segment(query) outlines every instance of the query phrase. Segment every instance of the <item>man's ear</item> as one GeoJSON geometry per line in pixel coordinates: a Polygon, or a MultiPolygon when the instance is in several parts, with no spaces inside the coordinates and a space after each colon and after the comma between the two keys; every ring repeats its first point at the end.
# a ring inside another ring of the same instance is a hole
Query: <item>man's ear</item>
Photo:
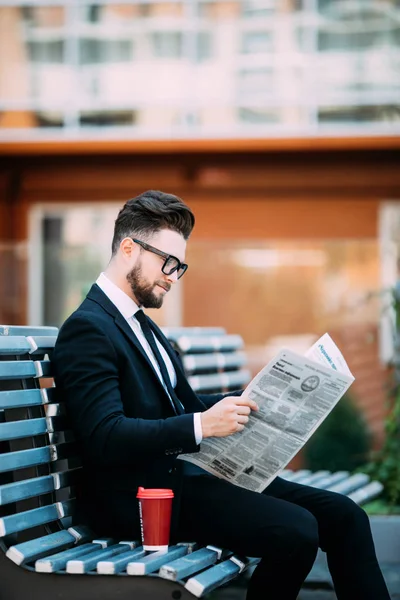
{"type": "Polygon", "coordinates": [[[127,237],[121,241],[119,249],[124,259],[130,260],[135,257],[135,255],[139,253],[140,249],[138,245],[133,242],[131,238],[127,237]]]}

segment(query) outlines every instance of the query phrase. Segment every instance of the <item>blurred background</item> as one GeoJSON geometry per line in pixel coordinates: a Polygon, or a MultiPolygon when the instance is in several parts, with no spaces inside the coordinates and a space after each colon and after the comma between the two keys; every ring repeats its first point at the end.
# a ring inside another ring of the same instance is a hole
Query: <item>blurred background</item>
{"type": "Polygon", "coordinates": [[[161,326],[220,326],[243,336],[251,370],[255,374],[282,345],[302,352],[318,337],[328,330],[343,352],[357,380],[351,390],[377,448],[383,440],[387,393],[387,364],[394,350],[390,289],[398,278],[400,235],[400,0],[206,0],[105,2],[39,0],[22,3],[0,0],[0,323],[60,325],[77,306],[108,261],[114,221],[120,207],[128,199],[152,187],[179,195],[193,208],[198,222],[188,247],[189,271],[153,317],[161,326]]]}

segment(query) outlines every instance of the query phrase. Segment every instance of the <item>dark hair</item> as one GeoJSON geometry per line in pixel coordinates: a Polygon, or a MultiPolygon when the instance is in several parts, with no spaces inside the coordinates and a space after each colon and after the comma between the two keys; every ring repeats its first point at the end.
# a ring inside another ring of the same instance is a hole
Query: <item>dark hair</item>
{"type": "Polygon", "coordinates": [[[159,191],[149,190],[132,199],[128,200],[119,213],[115,223],[112,245],[112,254],[115,255],[119,247],[120,242],[126,237],[137,237],[145,240],[162,229],[168,229],[181,234],[187,241],[194,226],[195,218],[190,208],[177,196],[159,191]]]}

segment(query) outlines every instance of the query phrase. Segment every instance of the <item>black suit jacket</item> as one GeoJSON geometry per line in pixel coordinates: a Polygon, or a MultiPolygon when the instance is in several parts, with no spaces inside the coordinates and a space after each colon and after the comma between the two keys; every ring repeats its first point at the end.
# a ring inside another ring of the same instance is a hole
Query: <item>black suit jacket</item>
{"type": "Polygon", "coordinates": [[[144,350],[126,320],[99,287],[95,284],[80,307],[69,317],[60,330],[53,357],[57,393],[60,401],[65,401],[73,430],[83,458],[83,479],[78,495],[80,508],[94,529],[103,533],[126,536],[139,534],[138,504],[136,498],[137,486],[171,488],[175,491],[173,518],[173,530],[179,508],[180,494],[183,472],[183,461],[176,460],[178,454],[199,451],[195,439],[192,413],[201,412],[224,396],[219,394],[202,396],[195,394],[188,383],[179,358],[158,327],[153,323],[167,350],[177,375],[176,392],[185,409],[185,415],[175,416],[166,392],[144,350]]]}

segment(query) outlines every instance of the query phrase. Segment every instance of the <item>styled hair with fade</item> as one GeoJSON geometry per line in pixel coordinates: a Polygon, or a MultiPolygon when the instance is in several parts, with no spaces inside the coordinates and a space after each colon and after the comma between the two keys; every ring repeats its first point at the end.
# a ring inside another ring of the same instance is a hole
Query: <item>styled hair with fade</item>
{"type": "Polygon", "coordinates": [[[126,237],[137,237],[145,241],[153,235],[163,229],[168,229],[181,234],[187,241],[195,223],[195,218],[190,208],[177,196],[159,191],[149,190],[132,199],[128,200],[119,213],[115,223],[112,245],[112,255],[115,255],[122,240],[126,237]]]}

